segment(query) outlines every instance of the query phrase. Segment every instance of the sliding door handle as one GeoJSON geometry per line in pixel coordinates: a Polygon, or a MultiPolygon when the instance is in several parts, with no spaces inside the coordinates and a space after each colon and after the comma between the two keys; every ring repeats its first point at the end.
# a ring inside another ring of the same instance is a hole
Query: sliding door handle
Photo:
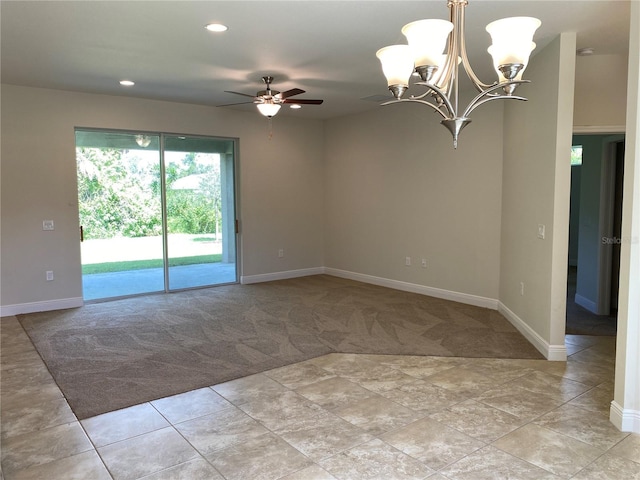
{"type": "Polygon", "coordinates": [[[80,241],[83,242],[84,240],[84,234],[83,227],[81,224],[80,229],[80,241]]]}

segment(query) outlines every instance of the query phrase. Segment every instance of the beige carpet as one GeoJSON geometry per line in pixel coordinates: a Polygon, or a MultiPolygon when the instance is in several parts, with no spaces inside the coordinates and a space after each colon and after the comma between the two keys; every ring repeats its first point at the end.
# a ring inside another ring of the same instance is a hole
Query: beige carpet
{"type": "Polygon", "coordinates": [[[170,294],[149,296],[89,305],[76,309],[20,315],[20,320],[76,414],[80,419],[259,372],[333,352],[354,353],[513,358],[544,358],[504,317],[495,311],[324,275],[250,285],[234,285],[170,294]]]}

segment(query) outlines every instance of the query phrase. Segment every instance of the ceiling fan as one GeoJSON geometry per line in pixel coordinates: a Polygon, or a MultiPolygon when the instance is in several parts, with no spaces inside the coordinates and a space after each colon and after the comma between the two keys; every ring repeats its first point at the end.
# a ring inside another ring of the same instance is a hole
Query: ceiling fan
{"type": "Polygon", "coordinates": [[[283,104],[300,105],[319,105],[323,103],[323,100],[305,99],[295,99],[289,98],[306,92],[302,89],[296,88],[281,92],[271,89],[271,84],[273,81],[273,76],[263,76],[262,81],[266,84],[266,89],[259,91],[254,95],[231,91],[225,91],[225,92],[252,98],[252,101],[227,104],[217,106],[228,106],[252,103],[256,105],[261,114],[269,118],[275,116],[283,104]]]}

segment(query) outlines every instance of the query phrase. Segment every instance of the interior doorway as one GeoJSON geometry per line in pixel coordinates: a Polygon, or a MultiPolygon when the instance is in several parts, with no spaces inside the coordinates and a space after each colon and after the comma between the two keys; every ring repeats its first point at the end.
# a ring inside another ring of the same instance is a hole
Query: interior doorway
{"type": "Polygon", "coordinates": [[[624,135],[574,135],[573,142],[570,213],[566,332],[570,334],[595,335],[617,335],[617,301],[620,258],[619,254],[622,210],[624,135]]]}
{"type": "Polygon", "coordinates": [[[235,164],[236,140],[211,137],[76,129],[76,147],[82,264],[83,296],[85,301],[103,300],[156,292],[163,292],[237,282],[237,256],[235,222],[235,164]]]}

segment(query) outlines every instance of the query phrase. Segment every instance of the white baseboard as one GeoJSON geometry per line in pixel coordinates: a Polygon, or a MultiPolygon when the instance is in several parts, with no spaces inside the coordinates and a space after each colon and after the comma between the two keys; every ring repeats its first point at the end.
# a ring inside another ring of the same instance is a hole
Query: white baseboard
{"type": "Polygon", "coordinates": [[[462,293],[395,280],[331,268],[324,268],[326,274],[362,282],[409,292],[416,293],[457,302],[497,310],[498,300],[469,294],[462,293]]]}
{"type": "Polygon", "coordinates": [[[314,268],[301,269],[263,274],[245,276],[241,276],[240,281],[241,284],[249,284],[288,279],[321,274],[325,273],[325,267],[312,267],[314,268]]]}
{"type": "Polygon", "coordinates": [[[565,345],[551,345],[546,341],[519,317],[505,305],[501,302],[499,302],[498,311],[504,315],[517,330],[525,336],[534,346],[537,349],[550,361],[567,361],[567,350],[565,345]]]}
{"type": "Polygon", "coordinates": [[[576,304],[577,304],[588,310],[593,313],[597,314],[597,310],[598,311],[596,302],[593,301],[581,295],[577,294],[575,294],[574,300],[576,304]]]}
{"type": "Polygon", "coordinates": [[[12,316],[22,314],[49,311],[80,307],[84,305],[83,297],[76,297],[72,298],[53,300],[11,305],[0,306],[0,317],[12,316]]]}
{"type": "Polygon", "coordinates": [[[630,432],[640,434],[640,411],[628,410],[623,409],[617,402],[613,401],[612,400],[610,410],[610,421],[620,430],[624,432],[630,432]]]}

